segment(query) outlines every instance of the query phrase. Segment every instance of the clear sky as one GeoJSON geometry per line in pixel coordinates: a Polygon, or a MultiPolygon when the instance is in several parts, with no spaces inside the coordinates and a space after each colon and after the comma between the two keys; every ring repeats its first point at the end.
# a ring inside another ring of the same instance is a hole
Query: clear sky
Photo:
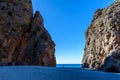
{"type": "Polygon", "coordinates": [[[86,29],[87,29],[90,24],[93,17],[94,12],[99,8],[104,8],[111,4],[114,0],[32,0],[33,4],[33,8],[34,12],[38,9],[43,17],[44,21],[44,25],[45,27],[48,31],[52,37],[53,40],[56,44],[56,57],[57,63],[72,63],[76,64],[77,63],[81,63],[82,57],[83,57],[85,42],[85,37],[84,37],[86,29]]]}

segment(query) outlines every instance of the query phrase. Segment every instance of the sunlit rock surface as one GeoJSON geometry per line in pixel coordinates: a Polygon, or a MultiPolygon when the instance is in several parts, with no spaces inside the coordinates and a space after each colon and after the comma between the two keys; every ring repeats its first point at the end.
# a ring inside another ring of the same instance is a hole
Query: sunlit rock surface
{"type": "Polygon", "coordinates": [[[114,72],[120,72],[120,1],[118,0],[108,7],[104,9],[99,9],[95,12],[94,17],[91,24],[88,28],[86,32],[86,43],[84,53],[84,57],[82,61],[83,65],[83,68],[89,68],[99,70],[114,72]]]}

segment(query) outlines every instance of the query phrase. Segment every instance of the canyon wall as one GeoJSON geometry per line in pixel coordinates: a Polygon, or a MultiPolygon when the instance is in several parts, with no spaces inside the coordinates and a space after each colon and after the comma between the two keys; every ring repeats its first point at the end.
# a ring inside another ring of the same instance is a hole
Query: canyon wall
{"type": "Polygon", "coordinates": [[[90,26],[88,28],[86,32],[86,43],[84,51],[84,56],[82,61],[83,65],[82,67],[84,68],[88,68],[92,69],[105,71],[112,72],[120,72],[120,1],[118,0],[106,8],[104,9],[99,9],[95,12],[94,17],[92,21],[90,26]]]}
{"type": "Polygon", "coordinates": [[[39,11],[36,11],[35,15],[34,13],[33,15],[32,2],[31,0],[0,0],[0,65],[4,66],[5,65],[32,65],[49,66],[56,66],[55,51],[55,44],[47,30],[45,29],[42,16],[40,15],[39,11]]]}

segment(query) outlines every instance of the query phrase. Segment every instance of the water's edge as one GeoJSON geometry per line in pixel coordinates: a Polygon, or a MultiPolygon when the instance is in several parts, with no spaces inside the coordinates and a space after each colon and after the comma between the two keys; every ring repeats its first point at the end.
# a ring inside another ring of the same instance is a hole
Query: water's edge
{"type": "Polygon", "coordinates": [[[81,68],[82,66],[82,64],[57,64],[56,67],[61,68],[81,68]]]}

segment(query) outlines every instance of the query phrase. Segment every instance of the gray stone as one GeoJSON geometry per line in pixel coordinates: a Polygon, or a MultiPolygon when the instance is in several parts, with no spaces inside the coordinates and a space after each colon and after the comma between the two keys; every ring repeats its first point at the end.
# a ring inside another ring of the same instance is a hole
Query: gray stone
{"type": "Polygon", "coordinates": [[[98,9],[95,13],[93,20],[91,24],[88,28],[86,32],[86,43],[84,52],[84,56],[82,61],[83,65],[83,68],[88,68],[98,70],[108,71],[113,72],[120,72],[120,2],[118,1],[116,2],[115,2],[111,5],[108,7],[104,9],[98,9]]]}

